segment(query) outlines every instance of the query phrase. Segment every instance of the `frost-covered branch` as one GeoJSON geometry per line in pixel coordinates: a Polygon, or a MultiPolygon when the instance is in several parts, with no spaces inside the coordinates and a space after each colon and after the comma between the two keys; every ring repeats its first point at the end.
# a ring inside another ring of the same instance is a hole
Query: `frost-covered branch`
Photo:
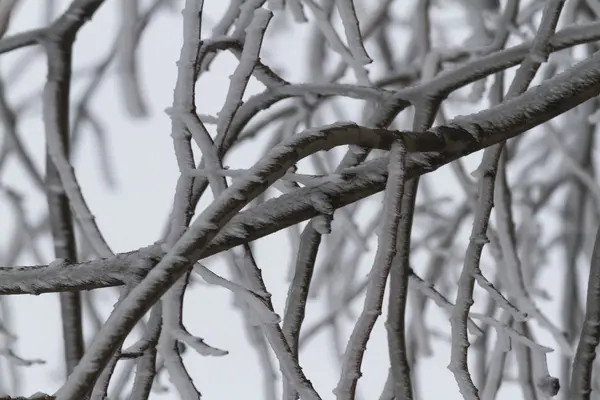
{"type": "MultiPolygon", "coordinates": [[[[427,134],[408,134],[405,143],[408,151],[410,145],[422,145],[431,150],[447,150],[409,155],[407,165],[409,177],[429,172],[463,156],[519,134],[550,119],[600,93],[600,55],[596,54],[567,71],[531,89],[519,97],[479,113],[449,121],[447,125],[434,128],[427,134]],[[411,137],[421,136],[412,143],[411,137]]],[[[306,201],[307,194],[314,191],[322,192],[329,196],[335,209],[382,190],[387,174],[385,168],[386,160],[379,159],[351,169],[339,175],[339,182],[329,182],[313,187],[304,188],[264,203],[273,209],[269,210],[263,205],[238,214],[232,221],[243,225],[248,237],[242,238],[226,228],[205,251],[195,253],[199,258],[229,248],[225,241],[237,246],[247,239],[254,239],[317,215],[313,205],[306,201]],[[285,219],[275,224],[273,217],[285,219]]],[[[395,136],[392,131],[376,130],[382,136],[363,134],[372,130],[365,128],[356,128],[346,125],[342,127],[337,126],[326,135],[332,143],[336,137],[339,144],[358,144],[387,149],[395,136]]],[[[102,287],[106,284],[117,285],[123,282],[108,275],[106,283],[80,282],[88,288],[102,287]]],[[[47,283],[32,285],[31,292],[44,287],[61,287],[48,281],[47,283]]],[[[21,293],[18,285],[12,284],[1,293],[21,293]]],[[[16,277],[14,272],[7,275],[16,277]]],[[[103,273],[98,273],[97,277],[102,277],[103,273]]],[[[65,283],[70,281],[64,276],[65,283]]]]}
{"type": "Polygon", "coordinates": [[[570,394],[573,399],[590,399],[593,363],[596,356],[596,349],[600,340],[600,228],[597,233],[592,256],[588,281],[585,317],[573,363],[571,379],[570,394]]]}
{"type": "Polygon", "coordinates": [[[341,376],[334,393],[338,399],[354,399],[357,382],[361,375],[361,368],[363,355],[372,330],[378,317],[381,313],[385,287],[393,259],[397,251],[397,244],[398,226],[400,222],[402,201],[406,179],[406,149],[401,139],[391,145],[388,178],[384,200],[384,215],[386,215],[378,240],[378,247],[370,274],[363,309],[357,321],[347,344],[342,365],[341,376]]]}

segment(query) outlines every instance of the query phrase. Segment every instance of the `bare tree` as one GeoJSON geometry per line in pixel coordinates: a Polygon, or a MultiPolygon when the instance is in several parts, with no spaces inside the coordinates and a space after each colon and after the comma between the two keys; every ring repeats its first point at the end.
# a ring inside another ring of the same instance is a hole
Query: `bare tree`
{"type": "Polygon", "coordinates": [[[112,5],[118,12],[117,31],[105,33],[110,49],[95,65],[74,62],[82,33],[111,1],[75,0],[71,2],[0,0],[0,54],[11,55],[0,69],[0,179],[2,238],[0,281],[0,399],[147,399],[163,390],[180,399],[200,399],[203,380],[231,378],[197,375],[183,359],[231,355],[186,328],[184,295],[216,285],[230,292],[260,366],[264,393],[247,394],[246,398],[321,399],[423,399],[434,378],[421,373],[424,361],[442,345],[450,357],[435,354],[435,363],[446,363],[456,382],[455,393],[469,400],[503,398],[500,389],[515,385],[524,399],[600,399],[600,377],[594,356],[600,339],[600,189],[595,170],[600,82],[600,3],[596,0],[411,0],[232,0],[228,3],[193,0],[121,0],[112,5]],[[93,150],[109,189],[119,172],[111,159],[105,122],[112,117],[93,101],[113,75],[129,118],[141,121],[154,115],[145,89],[161,77],[146,77],[140,45],[158,18],[180,9],[179,28],[162,34],[182,41],[172,101],[167,111],[172,141],[179,177],[172,183],[173,199],[163,235],[144,247],[117,254],[98,225],[73,155],[91,135],[98,143],[93,150]],[[64,372],[55,394],[27,379],[30,370],[44,359],[19,356],[17,319],[35,318],[35,312],[21,313],[8,300],[10,296],[59,294],[62,341],[37,334],[51,346],[63,345],[64,372]],[[285,231],[290,245],[287,258],[275,263],[289,265],[285,299],[271,295],[265,257],[257,256],[256,241],[285,231]],[[338,365],[337,380],[324,392],[310,381],[314,375],[302,361],[312,339],[326,334],[338,365]],[[237,58],[217,115],[201,109],[211,94],[196,88],[215,74],[214,67],[225,53],[237,58]],[[377,388],[360,384],[362,373],[375,368],[364,355],[384,322],[388,372],[377,388]],[[33,117],[44,130],[45,166],[30,147],[35,138],[23,126],[33,117]],[[19,29],[19,14],[32,2],[42,18],[36,29],[19,29]],[[35,92],[16,96],[20,83],[35,65],[44,65],[46,77],[27,81],[35,92]],[[307,51],[300,66],[287,59],[296,46],[307,51]],[[231,155],[240,148],[252,162],[242,168],[231,155]],[[42,211],[27,200],[42,196],[48,206],[42,211]],[[209,3],[223,7],[220,15],[207,14],[209,3]],[[21,398],[27,388],[36,387],[38,394],[21,398]],[[19,184],[3,177],[21,173],[19,184]],[[228,266],[226,272],[215,267],[214,259],[228,266]],[[109,298],[115,308],[103,310],[109,298]],[[319,304],[321,315],[308,304],[319,304]]]}

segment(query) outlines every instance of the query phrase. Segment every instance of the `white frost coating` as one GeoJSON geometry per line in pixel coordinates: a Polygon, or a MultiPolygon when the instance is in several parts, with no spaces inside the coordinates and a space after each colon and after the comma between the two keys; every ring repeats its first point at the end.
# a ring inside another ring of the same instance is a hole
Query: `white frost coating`
{"type": "Polygon", "coordinates": [[[548,60],[548,55],[537,52],[534,51],[529,54],[532,61],[542,64],[547,62],[548,60]]]}
{"type": "Polygon", "coordinates": [[[391,171],[393,171],[397,173],[403,173],[404,169],[404,167],[400,165],[396,164],[392,165],[391,164],[388,170],[391,171]]]}
{"type": "Polygon", "coordinates": [[[248,237],[248,233],[244,225],[243,225],[239,223],[238,224],[228,225],[227,230],[228,236],[232,236],[238,238],[244,239],[248,237]]]}
{"type": "Polygon", "coordinates": [[[31,399],[42,398],[46,398],[49,396],[45,393],[41,392],[36,392],[30,397],[31,399]]]}
{"type": "Polygon", "coordinates": [[[239,190],[236,190],[235,192],[231,194],[231,197],[236,200],[245,200],[247,196],[246,195],[246,194],[239,190]]]}
{"type": "Polygon", "coordinates": [[[338,121],[334,123],[333,123],[322,128],[323,129],[340,128],[353,129],[357,129],[358,125],[354,122],[350,121],[338,121]]]}
{"type": "Polygon", "coordinates": [[[173,254],[175,255],[169,255],[169,258],[175,263],[179,263],[183,264],[190,263],[190,261],[188,258],[181,255],[173,254]]]}
{"type": "Polygon", "coordinates": [[[320,192],[314,192],[309,195],[309,200],[315,209],[317,211],[322,214],[329,215],[333,214],[334,208],[328,196],[320,192]]]}
{"type": "Polygon", "coordinates": [[[427,167],[431,166],[431,158],[436,156],[436,155],[440,153],[429,152],[425,153],[426,152],[423,152],[419,153],[411,153],[411,159],[414,163],[422,166],[427,167]]]}
{"type": "Polygon", "coordinates": [[[212,222],[208,222],[204,224],[205,228],[209,230],[215,230],[220,229],[220,226],[217,224],[212,222]]]}
{"type": "Polygon", "coordinates": [[[189,138],[191,135],[189,133],[181,131],[174,131],[169,135],[175,140],[183,140],[189,138]]]}
{"type": "Polygon", "coordinates": [[[258,183],[256,184],[264,182],[264,178],[254,174],[248,174],[248,176],[243,178],[247,181],[245,182],[258,183]]]}
{"type": "Polygon", "coordinates": [[[364,176],[368,181],[372,182],[376,181],[381,180],[381,176],[378,174],[368,170],[366,172],[365,170],[364,176]]]}
{"type": "Polygon", "coordinates": [[[269,155],[271,159],[288,156],[290,154],[292,154],[296,152],[295,148],[289,145],[285,144],[281,145],[279,145],[272,149],[269,155]]]}
{"type": "Polygon", "coordinates": [[[214,116],[207,114],[198,114],[198,119],[199,117],[200,121],[206,124],[217,124],[218,120],[218,116],[214,116]]]}
{"type": "Polygon", "coordinates": [[[169,245],[165,242],[163,242],[160,246],[161,250],[166,253],[170,250],[171,246],[169,245]]]}
{"type": "Polygon", "coordinates": [[[484,132],[480,125],[473,123],[469,122],[465,122],[460,124],[460,128],[464,129],[465,130],[474,138],[479,142],[482,138],[484,134],[484,132]]]}
{"type": "Polygon", "coordinates": [[[331,225],[332,219],[330,216],[326,215],[319,215],[311,220],[311,223],[313,227],[318,233],[322,235],[326,235],[331,233],[331,225]]]}
{"type": "Polygon", "coordinates": [[[331,183],[338,184],[342,184],[346,182],[346,181],[343,175],[339,173],[333,173],[329,175],[329,180],[331,183]]]}
{"type": "Polygon", "coordinates": [[[348,150],[353,154],[361,154],[363,151],[361,147],[356,145],[350,145],[348,150]]]}
{"type": "Polygon", "coordinates": [[[64,266],[66,263],[67,265],[67,260],[62,258],[57,258],[49,263],[48,266],[48,267],[53,268],[58,268],[64,266]]]}
{"type": "Polygon", "coordinates": [[[327,136],[329,131],[335,128],[334,126],[318,126],[320,127],[315,127],[308,130],[303,133],[307,135],[305,136],[309,136],[312,138],[318,138],[327,136]]]}
{"type": "Polygon", "coordinates": [[[490,242],[489,238],[486,236],[482,234],[482,235],[471,236],[469,239],[471,241],[478,244],[489,244],[490,242]]]}

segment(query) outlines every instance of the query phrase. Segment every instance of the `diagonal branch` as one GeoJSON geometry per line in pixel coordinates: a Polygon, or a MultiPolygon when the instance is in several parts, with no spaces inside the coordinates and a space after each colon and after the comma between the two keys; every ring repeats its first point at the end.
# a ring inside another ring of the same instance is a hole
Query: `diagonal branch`
{"type": "MultiPolygon", "coordinates": [[[[407,166],[408,178],[430,172],[465,155],[518,135],[563,113],[600,93],[600,53],[537,87],[532,88],[525,94],[485,111],[451,121],[447,124],[418,135],[426,138],[428,148],[441,148],[447,142],[447,151],[408,155],[407,166]]],[[[237,214],[204,250],[196,250],[192,257],[203,258],[264,236],[319,215],[319,211],[308,199],[315,193],[321,193],[329,197],[333,208],[337,209],[383,190],[387,176],[387,158],[379,158],[357,167],[346,169],[333,181],[299,189],[237,214]],[[242,229],[246,236],[240,237],[237,229],[242,229]]],[[[72,276],[59,269],[47,273],[44,266],[9,268],[0,268],[0,294],[40,293],[69,290],[79,287],[83,290],[122,284],[134,274],[144,275],[149,271],[125,270],[120,264],[114,265],[111,258],[68,266],[71,272],[80,271],[72,276]],[[38,280],[45,275],[44,281],[38,280]]],[[[376,146],[387,151],[394,135],[388,136],[391,140],[371,137],[370,132],[384,135],[390,131],[360,128],[355,131],[346,127],[337,131],[346,140],[338,139],[337,145],[358,144],[376,146]]],[[[336,132],[334,128],[327,133],[331,145],[335,140],[336,132]]],[[[127,254],[134,259],[136,251],[127,254]]]]}

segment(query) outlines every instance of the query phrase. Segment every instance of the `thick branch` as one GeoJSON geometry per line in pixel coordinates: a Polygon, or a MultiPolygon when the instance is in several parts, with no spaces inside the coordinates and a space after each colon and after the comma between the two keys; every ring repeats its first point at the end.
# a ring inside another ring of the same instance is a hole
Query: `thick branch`
{"type": "MultiPolygon", "coordinates": [[[[431,149],[448,147],[446,152],[417,153],[409,155],[407,175],[413,177],[434,170],[461,157],[522,133],[563,113],[600,93],[600,55],[597,54],[568,71],[531,89],[525,94],[491,109],[466,117],[453,120],[448,125],[437,127],[428,132],[417,134],[407,133],[406,145],[408,150],[411,142],[410,137],[423,136],[424,140],[417,143],[431,149]]],[[[321,214],[309,200],[311,194],[320,193],[327,195],[335,209],[339,208],[383,190],[387,175],[387,158],[381,158],[344,171],[333,181],[301,189],[268,201],[252,209],[238,213],[204,250],[194,253],[193,257],[203,258],[270,234],[321,214]],[[244,238],[239,236],[238,226],[245,232],[244,238]]],[[[144,275],[147,271],[137,271],[113,263],[119,257],[83,263],[67,267],[70,273],[56,269],[51,272],[45,271],[44,266],[9,268],[0,268],[0,294],[40,293],[121,285],[135,275],[144,275]]],[[[350,143],[388,149],[394,134],[384,130],[371,130],[382,136],[377,139],[368,134],[369,129],[358,129],[354,131],[346,127],[337,131],[347,139],[339,140],[338,145],[350,143]]],[[[337,141],[332,137],[328,143],[332,145],[337,141]]],[[[132,251],[128,257],[137,258],[132,251]]]]}

